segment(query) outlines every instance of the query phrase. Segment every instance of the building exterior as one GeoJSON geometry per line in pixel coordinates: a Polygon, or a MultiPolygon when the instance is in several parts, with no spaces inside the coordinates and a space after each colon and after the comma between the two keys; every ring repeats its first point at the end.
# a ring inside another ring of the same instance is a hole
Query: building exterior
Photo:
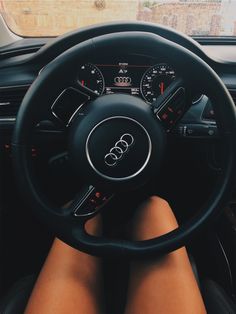
{"type": "Polygon", "coordinates": [[[145,6],[144,7],[140,1],[139,6],[139,7],[137,15],[137,20],[149,22],[151,22],[153,18],[153,13],[151,8],[145,6]]]}
{"type": "Polygon", "coordinates": [[[221,9],[221,1],[217,0],[207,1],[193,1],[183,0],[178,2],[176,1],[163,1],[156,4],[152,7],[152,13],[153,11],[152,20],[153,22],[163,24],[172,27],[189,35],[212,35],[216,36],[220,34],[221,26],[221,16],[219,13],[221,9]]]}
{"type": "Polygon", "coordinates": [[[0,8],[9,26],[17,33],[31,36],[32,34],[40,36],[44,34],[53,36],[64,33],[73,29],[80,28],[87,25],[114,20],[135,20],[136,18],[139,4],[139,0],[129,0],[128,5],[126,0],[51,0],[47,1],[37,0],[0,0],[0,8]]]}
{"type": "Polygon", "coordinates": [[[233,35],[236,36],[236,19],[234,22],[234,28],[233,35]]]}

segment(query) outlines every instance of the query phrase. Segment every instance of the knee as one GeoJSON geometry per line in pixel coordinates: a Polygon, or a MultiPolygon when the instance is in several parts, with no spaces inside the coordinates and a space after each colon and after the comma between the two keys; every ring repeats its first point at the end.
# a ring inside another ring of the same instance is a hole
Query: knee
{"type": "Polygon", "coordinates": [[[150,219],[161,219],[159,218],[167,217],[164,219],[167,219],[168,215],[173,215],[173,212],[168,202],[164,199],[160,197],[156,196],[150,196],[144,204],[140,209],[143,213],[143,215],[147,215],[149,218],[150,219]]]}
{"type": "Polygon", "coordinates": [[[164,199],[158,196],[152,196],[148,198],[147,201],[151,206],[156,208],[157,209],[162,209],[166,208],[171,209],[169,203],[164,199]]]}
{"type": "Polygon", "coordinates": [[[167,201],[157,196],[153,196],[148,198],[146,202],[141,205],[137,210],[136,214],[133,219],[133,230],[134,238],[139,239],[146,239],[161,235],[170,231],[174,229],[178,226],[175,216],[170,206],[167,201]]]}

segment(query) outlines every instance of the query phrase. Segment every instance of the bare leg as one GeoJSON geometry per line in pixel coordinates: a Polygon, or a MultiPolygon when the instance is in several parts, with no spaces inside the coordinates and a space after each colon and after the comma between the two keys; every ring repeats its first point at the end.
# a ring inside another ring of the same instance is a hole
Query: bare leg
{"type": "MultiPolygon", "coordinates": [[[[102,313],[102,308],[101,301],[103,296],[101,292],[102,288],[100,259],[91,256],[76,250],[67,245],[58,239],[55,240],[37,281],[34,288],[25,312],[27,314],[56,314],[68,314],[66,313],[74,314],[79,313],[89,314],[102,313]]],[[[89,233],[95,235],[100,234],[101,225],[99,216],[87,222],[86,228],[89,233]]]]}
{"type": "MultiPolygon", "coordinates": [[[[161,258],[147,261],[134,262],[131,266],[130,284],[128,294],[128,299],[125,314],[152,314],[156,313],[161,314],[202,314],[206,312],[200,292],[191,267],[185,248],[181,248],[161,258]]],[[[139,209],[133,223],[133,240],[146,240],[166,233],[174,229],[178,226],[174,215],[167,202],[160,198],[156,197],[152,197],[139,209]]]]}

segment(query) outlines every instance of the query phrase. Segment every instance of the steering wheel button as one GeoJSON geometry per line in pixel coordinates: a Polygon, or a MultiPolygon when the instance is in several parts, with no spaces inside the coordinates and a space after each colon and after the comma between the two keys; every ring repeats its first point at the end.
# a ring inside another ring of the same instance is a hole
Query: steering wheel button
{"type": "Polygon", "coordinates": [[[208,132],[209,135],[212,136],[215,134],[214,130],[210,129],[208,132]]]}
{"type": "Polygon", "coordinates": [[[208,120],[215,120],[215,115],[212,105],[210,101],[208,101],[208,103],[206,105],[202,114],[202,118],[208,120]]]}
{"type": "Polygon", "coordinates": [[[166,120],[168,118],[168,114],[166,113],[164,113],[161,117],[162,120],[166,120]]]}

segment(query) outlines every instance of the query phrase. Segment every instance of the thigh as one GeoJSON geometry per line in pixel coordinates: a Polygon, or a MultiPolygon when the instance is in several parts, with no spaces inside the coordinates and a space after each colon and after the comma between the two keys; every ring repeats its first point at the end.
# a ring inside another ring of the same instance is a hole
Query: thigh
{"type": "MultiPolygon", "coordinates": [[[[171,314],[190,314],[197,314],[206,313],[204,305],[199,288],[192,270],[190,262],[185,248],[181,248],[160,258],[147,261],[137,262],[132,263],[129,288],[126,311],[125,314],[152,314],[156,313],[171,314]]],[[[132,230],[132,235],[134,240],[146,240],[166,233],[178,227],[175,217],[168,203],[157,197],[153,197],[144,204],[139,209],[133,223],[132,230]]]]}
{"type": "MultiPolygon", "coordinates": [[[[55,239],[51,249],[39,276],[32,293],[25,311],[26,314],[65,314],[69,313],[74,314],[79,313],[94,314],[103,313],[102,306],[102,296],[101,262],[100,259],[86,254],[72,248],[58,239],[55,239]]],[[[98,220],[91,220],[89,228],[90,233],[95,234],[100,233],[100,228],[98,220]]]]}

